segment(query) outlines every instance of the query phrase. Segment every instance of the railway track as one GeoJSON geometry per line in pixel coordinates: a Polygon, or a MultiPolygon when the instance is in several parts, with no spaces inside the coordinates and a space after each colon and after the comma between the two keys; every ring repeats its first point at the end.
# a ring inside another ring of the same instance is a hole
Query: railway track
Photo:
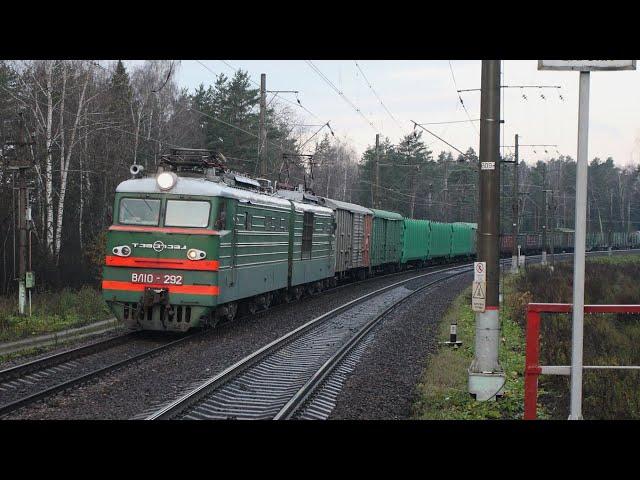
{"type": "Polygon", "coordinates": [[[0,417],[67,389],[84,383],[92,379],[173,347],[186,341],[196,334],[192,334],[179,337],[161,337],[157,335],[150,335],[146,332],[133,332],[127,334],[71,349],[9,368],[0,371],[0,417]]]}
{"type": "MultiPolygon", "coordinates": [[[[177,400],[164,406],[145,418],[150,420],[161,419],[263,419],[292,418],[301,407],[306,405],[318,386],[327,384],[327,377],[334,369],[347,367],[350,354],[361,352],[365,341],[371,338],[368,333],[395,308],[413,295],[456,276],[471,272],[472,265],[468,264],[426,273],[397,282],[357,298],[310,321],[267,345],[192,389],[177,400]]],[[[337,395],[339,388],[329,385],[321,401],[327,403],[327,391],[337,395]]]]}
{"type": "MultiPolygon", "coordinates": [[[[73,348],[0,371],[0,418],[19,409],[105,374],[177,345],[198,333],[203,334],[207,329],[177,339],[173,336],[152,339],[155,332],[134,332],[97,342],[77,348],[73,348]],[[113,350],[127,345],[127,351],[123,351],[123,358],[114,358],[113,350]],[[140,344],[132,346],[136,342],[140,344]]],[[[432,266],[417,270],[413,269],[369,278],[359,281],[341,284],[325,291],[335,291],[381,279],[403,276],[415,276],[416,272],[430,271],[440,267],[432,266]]],[[[269,313],[279,308],[285,308],[291,304],[282,304],[257,313],[258,318],[263,313],[269,313]]]]}

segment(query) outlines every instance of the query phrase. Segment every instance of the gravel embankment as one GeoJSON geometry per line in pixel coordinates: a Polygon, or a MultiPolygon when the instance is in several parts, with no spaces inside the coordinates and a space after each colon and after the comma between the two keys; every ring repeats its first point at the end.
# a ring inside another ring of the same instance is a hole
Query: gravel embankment
{"type": "Polygon", "coordinates": [[[437,348],[439,322],[454,298],[470,284],[472,277],[470,273],[449,280],[435,289],[430,288],[403,303],[380,325],[376,327],[374,338],[350,376],[346,380],[340,393],[330,419],[368,420],[373,419],[409,419],[411,415],[411,407],[415,398],[415,389],[421,374],[430,356],[437,348]]]}
{"type": "Polygon", "coordinates": [[[5,418],[18,419],[124,419],[138,417],[175,398],[195,383],[210,377],[271,341],[315,317],[359,296],[403,279],[405,275],[388,278],[383,278],[333,291],[289,305],[278,306],[251,319],[242,319],[230,324],[221,326],[185,344],[102,377],[87,384],[59,394],[11,414],[5,418]]]}

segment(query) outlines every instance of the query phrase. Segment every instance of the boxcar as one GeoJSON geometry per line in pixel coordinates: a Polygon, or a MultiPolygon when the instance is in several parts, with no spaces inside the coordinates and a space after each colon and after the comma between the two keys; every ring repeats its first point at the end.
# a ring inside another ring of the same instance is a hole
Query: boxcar
{"type": "Polygon", "coordinates": [[[430,221],[426,220],[419,220],[403,218],[403,237],[401,263],[410,263],[415,264],[424,263],[429,257],[429,251],[431,240],[431,230],[430,221]]]}
{"type": "Polygon", "coordinates": [[[439,258],[446,259],[450,258],[451,254],[452,224],[447,223],[434,222],[430,222],[431,232],[431,239],[429,253],[429,259],[437,259],[439,258]]]}
{"type": "Polygon", "coordinates": [[[474,224],[461,222],[452,223],[451,257],[469,256],[475,254],[475,240],[477,227],[474,224]]]}
{"type": "Polygon", "coordinates": [[[335,233],[335,274],[341,277],[349,273],[363,277],[370,265],[370,249],[373,212],[367,208],[354,204],[321,197],[319,203],[330,208],[334,211],[336,224],[335,233]]]}
{"type": "Polygon", "coordinates": [[[397,213],[374,209],[372,209],[373,215],[373,231],[371,247],[371,269],[374,270],[385,268],[392,269],[399,265],[402,252],[403,217],[397,213]]]}

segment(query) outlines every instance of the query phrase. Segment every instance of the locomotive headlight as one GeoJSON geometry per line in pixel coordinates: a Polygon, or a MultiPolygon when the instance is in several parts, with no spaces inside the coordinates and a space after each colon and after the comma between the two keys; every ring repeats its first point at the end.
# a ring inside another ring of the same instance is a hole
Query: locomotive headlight
{"type": "Polygon", "coordinates": [[[206,252],[196,249],[189,249],[187,252],[187,256],[189,259],[194,261],[204,259],[206,256],[206,252]]]}
{"type": "Polygon", "coordinates": [[[117,246],[112,249],[113,254],[117,256],[126,257],[128,257],[131,253],[131,249],[129,246],[125,245],[123,246],[117,246]]]}
{"type": "Polygon", "coordinates": [[[157,176],[156,180],[158,185],[161,190],[168,190],[172,189],[175,185],[177,180],[177,176],[171,172],[163,172],[157,176]]]}

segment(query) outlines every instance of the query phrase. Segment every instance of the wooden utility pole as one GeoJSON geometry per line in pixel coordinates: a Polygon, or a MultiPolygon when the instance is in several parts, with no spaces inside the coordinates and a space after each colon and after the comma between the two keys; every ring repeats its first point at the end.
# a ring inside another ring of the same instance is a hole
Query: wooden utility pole
{"type": "Polygon", "coordinates": [[[267,170],[266,159],[266,128],[265,124],[266,110],[266,74],[261,73],[260,98],[259,131],[259,139],[258,160],[260,167],[260,173],[263,178],[266,174],[267,170]]]}
{"type": "Polygon", "coordinates": [[[18,242],[18,276],[17,280],[19,283],[19,311],[20,315],[26,314],[26,304],[27,288],[31,288],[33,277],[29,271],[29,281],[27,285],[28,270],[31,268],[27,242],[29,226],[30,216],[28,185],[28,181],[26,172],[31,166],[26,153],[26,147],[32,143],[27,140],[26,129],[23,113],[20,111],[18,121],[18,131],[17,140],[6,144],[16,146],[16,157],[14,161],[10,163],[9,169],[16,171],[18,188],[18,200],[17,205],[19,237],[18,242]]]}

